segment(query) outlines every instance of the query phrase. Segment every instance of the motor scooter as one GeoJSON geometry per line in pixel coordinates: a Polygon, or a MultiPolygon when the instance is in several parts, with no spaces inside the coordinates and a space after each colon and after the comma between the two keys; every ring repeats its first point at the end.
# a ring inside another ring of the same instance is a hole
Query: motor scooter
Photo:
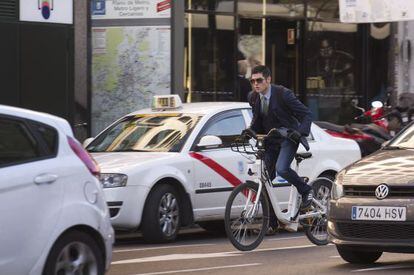
{"type": "Polygon", "coordinates": [[[324,129],[328,133],[333,136],[338,137],[352,139],[356,141],[360,147],[362,156],[368,155],[376,151],[381,148],[381,145],[392,137],[388,131],[388,122],[386,116],[389,107],[380,101],[375,101],[371,103],[372,108],[367,111],[363,108],[358,106],[358,101],[355,99],[351,101],[352,106],[361,111],[361,115],[354,118],[357,123],[355,123],[344,125],[337,125],[332,123],[321,121],[316,121],[315,124],[324,129]]]}

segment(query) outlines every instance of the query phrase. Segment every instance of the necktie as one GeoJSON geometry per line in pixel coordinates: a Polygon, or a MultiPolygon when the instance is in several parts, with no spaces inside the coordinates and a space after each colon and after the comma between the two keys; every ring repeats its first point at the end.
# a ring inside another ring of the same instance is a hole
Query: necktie
{"type": "Polygon", "coordinates": [[[268,112],[268,101],[266,97],[264,96],[262,96],[261,101],[261,110],[262,114],[266,116],[268,112]]]}

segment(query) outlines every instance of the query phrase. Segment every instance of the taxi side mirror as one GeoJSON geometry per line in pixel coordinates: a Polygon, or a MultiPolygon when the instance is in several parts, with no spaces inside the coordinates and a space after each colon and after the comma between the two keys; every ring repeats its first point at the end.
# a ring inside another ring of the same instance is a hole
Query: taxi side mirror
{"type": "Polygon", "coordinates": [[[89,138],[88,138],[84,140],[82,145],[84,149],[85,148],[95,139],[92,137],[91,137],[89,138]]]}
{"type": "Polygon", "coordinates": [[[223,144],[221,138],[211,135],[206,135],[208,136],[203,136],[200,140],[200,141],[197,145],[197,149],[201,150],[206,149],[213,149],[218,148],[223,144]]]}

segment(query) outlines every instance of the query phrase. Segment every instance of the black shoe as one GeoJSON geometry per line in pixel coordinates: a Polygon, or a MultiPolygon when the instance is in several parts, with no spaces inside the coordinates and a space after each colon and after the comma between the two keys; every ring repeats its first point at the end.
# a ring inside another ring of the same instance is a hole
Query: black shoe
{"type": "Polygon", "coordinates": [[[309,208],[311,206],[312,200],[314,196],[314,192],[313,189],[311,189],[303,194],[302,195],[302,201],[301,208],[302,210],[305,209],[309,208]]]}

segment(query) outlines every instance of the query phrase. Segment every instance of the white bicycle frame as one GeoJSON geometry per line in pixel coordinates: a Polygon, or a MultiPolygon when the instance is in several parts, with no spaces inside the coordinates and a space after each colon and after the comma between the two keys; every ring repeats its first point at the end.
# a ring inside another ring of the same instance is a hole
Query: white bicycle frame
{"type": "MultiPolygon", "coordinates": [[[[253,162],[248,164],[248,169],[249,173],[254,179],[253,181],[257,183],[259,187],[257,192],[258,196],[255,197],[254,205],[246,215],[248,217],[252,217],[258,210],[258,205],[262,191],[263,185],[265,185],[271,205],[272,205],[277,219],[286,225],[285,228],[292,231],[297,231],[300,220],[319,217],[327,213],[327,208],[314,198],[313,197],[313,202],[317,207],[318,209],[313,208],[305,214],[299,214],[300,200],[298,192],[295,186],[291,185],[290,190],[290,197],[287,212],[282,212],[276,193],[277,187],[273,187],[271,183],[267,181],[267,177],[263,176],[264,170],[264,161],[257,159],[253,162]]],[[[251,198],[251,193],[250,191],[244,209],[247,209],[247,205],[251,198]]],[[[299,163],[296,164],[296,172],[298,171],[299,163]]]]}

